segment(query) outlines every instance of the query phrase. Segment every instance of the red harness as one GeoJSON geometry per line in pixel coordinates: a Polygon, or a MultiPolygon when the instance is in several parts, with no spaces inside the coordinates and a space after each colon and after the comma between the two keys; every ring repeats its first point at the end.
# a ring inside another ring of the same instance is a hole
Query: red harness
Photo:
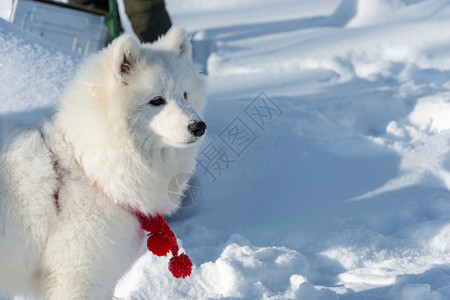
{"type": "Polygon", "coordinates": [[[59,170],[59,165],[58,161],[55,160],[53,164],[53,168],[55,172],[57,175],[57,186],[53,193],[55,206],[58,213],[60,212],[59,199],[59,194],[61,187],[62,176],[58,170],[59,170]]]}
{"type": "MultiPolygon", "coordinates": [[[[172,231],[162,215],[157,215],[154,217],[146,216],[140,212],[136,211],[134,213],[138,219],[142,228],[143,229],[148,232],[147,247],[149,251],[158,256],[166,256],[170,251],[173,256],[169,262],[169,269],[175,278],[184,278],[191,275],[192,270],[192,263],[189,257],[185,253],[178,254],[179,248],[175,234],[172,231]]],[[[57,175],[58,185],[53,194],[56,208],[58,213],[60,212],[59,198],[59,194],[61,186],[62,176],[59,170],[59,165],[57,161],[55,161],[53,167],[57,175]]]]}

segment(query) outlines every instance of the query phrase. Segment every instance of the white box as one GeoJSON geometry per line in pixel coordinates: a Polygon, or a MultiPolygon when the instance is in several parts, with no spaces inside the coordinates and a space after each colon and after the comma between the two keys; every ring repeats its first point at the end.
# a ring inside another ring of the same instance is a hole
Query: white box
{"type": "Polygon", "coordinates": [[[106,12],[92,10],[77,6],[45,0],[15,0],[10,18],[10,22],[19,26],[27,31],[78,53],[85,55],[96,51],[104,47],[109,37],[109,33],[108,29],[104,23],[106,12]]]}

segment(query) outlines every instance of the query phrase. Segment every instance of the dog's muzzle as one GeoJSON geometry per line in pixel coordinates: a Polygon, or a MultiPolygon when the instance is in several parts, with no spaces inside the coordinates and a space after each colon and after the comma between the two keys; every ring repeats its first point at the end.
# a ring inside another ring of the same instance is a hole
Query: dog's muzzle
{"type": "Polygon", "coordinates": [[[188,125],[188,131],[196,137],[200,137],[205,134],[206,128],[207,128],[206,123],[200,120],[194,120],[193,122],[188,125]]]}

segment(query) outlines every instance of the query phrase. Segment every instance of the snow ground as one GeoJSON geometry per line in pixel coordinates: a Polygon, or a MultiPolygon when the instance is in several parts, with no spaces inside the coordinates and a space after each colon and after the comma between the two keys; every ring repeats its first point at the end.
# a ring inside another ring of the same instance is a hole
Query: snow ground
{"type": "MultiPolygon", "coordinates": [[[[206,115],[208,134],[199,157],[196,186],[201,187],[169,222],[196,266],[192,276],[183,280],[173,279],[167,269],[167,261],[145,253],[116,288],[117,299],[309,299],[450,299],[450,70],[450,3],[445,0],[303,0],[255,1],[167,0],[168,9],[175,23],[184,27],[191,33],[197,59],[208,76],[209,94],[206,115]]],[[[75,70],[80,57],[38,40],[0,20],[0,79],[1,91],[0,112],[2,117],[21,117],[34,122],[56,101],[59,92],[75,70]]],[[[0,17],[7,15],[8,6],[1,4],[0,17]]]]}

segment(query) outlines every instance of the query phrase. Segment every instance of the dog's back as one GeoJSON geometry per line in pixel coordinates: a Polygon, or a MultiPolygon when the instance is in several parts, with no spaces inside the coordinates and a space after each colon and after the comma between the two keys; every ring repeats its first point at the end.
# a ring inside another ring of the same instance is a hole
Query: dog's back
{"type": "Polygon", "coordinates": [[[0,290],[15,292],[28,292],[35,293],[39,276],[38,271],[42,253],[51,227],[56,217],[56,209],[53,196],[53,191],[57,184],[56,174],[53,169],[52,154],[47,148],[41,135],[38,130],[31,130],[7,120],[0,120],[0,254],[0,290]]]}

